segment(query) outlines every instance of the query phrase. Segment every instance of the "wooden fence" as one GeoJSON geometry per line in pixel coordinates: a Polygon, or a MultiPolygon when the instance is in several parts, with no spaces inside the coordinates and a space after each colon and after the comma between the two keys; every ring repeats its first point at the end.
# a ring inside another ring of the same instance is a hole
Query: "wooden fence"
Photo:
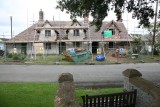
{"type": "Polygon", "coordinates": [[[89,95],[81,96],[83,100],[83,107],[135,107],[137,92],[136,90],[132,90],[134,91],[126,92],[118,93],[110,94],[94,95],[89,95]]]}

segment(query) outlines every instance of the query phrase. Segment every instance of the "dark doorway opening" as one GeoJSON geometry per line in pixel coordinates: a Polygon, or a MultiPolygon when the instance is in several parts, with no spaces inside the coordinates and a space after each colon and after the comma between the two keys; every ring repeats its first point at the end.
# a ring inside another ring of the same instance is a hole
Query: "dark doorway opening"
{"type": "Polygon", "coordinates": [[[21,53],[26,55],[27,53],[27,43],[21,43],[21,53]]]}
{"type": "Polygon", "coordinates": [[[114,48],[114,42],[109,42],[109,48],[114,48]]]}
{"type": "Polygon", "coordinates": [[[92,53],[95,54],[97,53],[97,49],[99,46],[98,42],[92,42],[92,53]]]}

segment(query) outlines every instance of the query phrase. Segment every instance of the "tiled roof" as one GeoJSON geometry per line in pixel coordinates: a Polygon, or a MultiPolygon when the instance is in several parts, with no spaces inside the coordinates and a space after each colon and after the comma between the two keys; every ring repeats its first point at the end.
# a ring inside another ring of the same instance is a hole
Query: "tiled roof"
{"type": "MultiPolygon", "coordinates": [[[[40,21],[26,29],[13,38],[8,41],[9,42],[17,42],[21,43],[28,42],[38,42],[39,35],[37,33],[35,36],[35,29],[38,27],[42,27],[46,24],[44,23],[49,23],[52,27],[61,26],[66,26],[64,27],[71,26],[73,23],[73,21],[49,21],[45,20],[47,21],[43,22],[40,21]]],[[[101,29],[97,32],[95,32],[96,27],[95,26],[91,26],[89,27],[90,31],[89,30],[90,34],[90,38],[85,38],[85,40],[100,41],[102,38],[101,39],[102,31],[107,30],[108,27],[111,22],[115,24],[120,31],[121,29],[120,35],[119,35],[121,40],[126,41],[129,39],[132,39],[129,36],[127,31],[123,23],[122,22],[118,22],[112,21],[110,22],[103,22],[101,29]]],[[[65,36],[66,34],[66,30],[60,29],[55,30],[61,35],[65,36]]],[[[114,41],[115,38],[110,39],[112,40],[107,40],[106,38],[106,41],[114,41]]],[[[80,23],[83,27],[83,22],[79,22],[79,25],[80,23]]],[[[117,41],[116,39],[115,41],[117,41]]]]}

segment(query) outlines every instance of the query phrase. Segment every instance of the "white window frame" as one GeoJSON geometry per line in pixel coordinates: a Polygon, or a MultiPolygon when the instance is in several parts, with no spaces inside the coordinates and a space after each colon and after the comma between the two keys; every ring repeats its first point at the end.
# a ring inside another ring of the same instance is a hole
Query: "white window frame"
{"type": "Polygon", "coordinates": [[[45,37],[50,37],[51,35],[51,30],[45,30],[45,37]]]}

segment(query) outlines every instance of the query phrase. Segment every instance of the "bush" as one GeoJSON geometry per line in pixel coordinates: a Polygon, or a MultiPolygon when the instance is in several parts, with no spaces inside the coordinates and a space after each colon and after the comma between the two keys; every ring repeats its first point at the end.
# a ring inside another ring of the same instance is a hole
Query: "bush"
{"type": "Polygon", "coordinates": [[[14,56],[10,53],[8,53],[7,56],[7,58],[12,58],[14,56]]]}
{"type": "Polygon", "coordinates": [[[19,60],[19,58],[18,54],[13,54],[13,55],[12,59],[15,60],[19,60]]]}
{"type": "Polygon", "coordinates": [[[154,50],[154,55],[158,55],[159,57],[159,52],[160,54],[159,50],[154,50]]]}
{"type": "Polygon", "coordinates": [[[26,55],[22,54],[8,54],[7,56],[8,58],[12,58],[14,60],[24,60],[26,57],[26,55]]]}
{"type": "Polygon", "coordinates": [[[19,58],[20,60],[24,60],[26,57],[26,55],[24,54],[19,54],[19,58]]]}

